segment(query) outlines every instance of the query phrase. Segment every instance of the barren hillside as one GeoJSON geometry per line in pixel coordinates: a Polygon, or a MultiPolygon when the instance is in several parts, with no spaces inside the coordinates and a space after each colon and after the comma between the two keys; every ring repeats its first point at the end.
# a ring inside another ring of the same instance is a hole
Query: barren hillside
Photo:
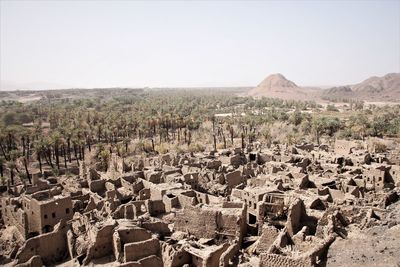
{"type": "Polygon", "coordinates": [[[382,77],[376,77],[376,76],[369,78],[362,82],[351,86],[352,91],[355,93],[356,97],[361,99],[368,100],[386,100],[390,101],[395,100],[400,100],[400,73],[389,73],[382,77]]]}
{"type": "Polygon", "coordinates": [[[302,87],[298,86],[293,82],[287,79],[281,74],[277,73],[278,74],[273,74],[264,79],[258,86],[248,92],[250,96],[262,96],[274,98],[290,99],[305,100],[311,100],[316,98],[319,94],[319,89],[312,88],[308,87],[302,87]]]}

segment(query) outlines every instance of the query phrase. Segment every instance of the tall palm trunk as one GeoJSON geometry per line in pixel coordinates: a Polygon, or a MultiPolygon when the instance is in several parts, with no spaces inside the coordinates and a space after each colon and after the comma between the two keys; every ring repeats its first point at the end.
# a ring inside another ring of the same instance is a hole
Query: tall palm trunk
{"type": "Polygon", "coordinates": [[[42,168],[42,164],[40,152],[37,153],[37,157],[39,164],[40,172],[43,173],[42,168]]]}
{"type": "Polygon", "coordinates": [[[85,158],[85,147],[83,144],[81,147],[82,155],[81,161],[82,160],[86,159],[85,158]]]}
{"type": "Polygon", "coordinates": [[[187,142],[187,128],[185,128],[184,133],[184,140],[186,144],[187,142]]]}
{"type": "Polygon", "coordinates": [[[25,156],[26,149],[25,144],[25,137],[23,136],[22,135],[21,139],[23,151],[22,152],[22,156],[25,156]]]}
{"type": "Polygon", "coordinates": [[[46,157],[47,163],[52,167],[50,168],[54,168],[54,166],[52,162],[52,155],[50,147],[47,149],[47,159],[46,157]]]}
{"type": "Polygon", "coordinates": [[[12,168],[10,171],[11,184],[14,185],[15,184],[14,181],[14,173],[12,168]]]}
{"type": "Polygon", "coordinates": [[[59,147],[57,142],[54,147],[54,151],[56,160],[56,163],[57,169],[60,169],[59,153],[59,147]]]}
{"type": "Polygon", "coordinates": [[[82,160],[82,146],[79,146],[79,152],[78,150],[79,154],[79,159],[82,160]]]}
{"type": "Polygon", "coordinates": [[[9,157],[8,157],[6,152],[2,144],[0,142],[0,148],[5,159],[8,160],[9,160],[9,157]]]}
{"type": "Polygon", "coordinates": [[[79,166],[79,162],[77,149],[77,145],[75,143],[73,147],[74,149],[74,155],[78,166],[79,166]]]}
{"type": "Polygon", "coordinates": [[[12,149],[12,136],[9,132],[8,136],[8,140],[7,145],[8,151],[9,153],[12,149]]]}
{"type": "Polygon", "coordinates": [[[213,139],[214,151],[217,151],[216,144],[216,136],[217,135],[213,134],[213,139]]]}
{"type": "Polygon", "coordinates": [[[28,165],[26,157],[24,157],[24,165],[26,173],[26,175],[30,184],[32,184],[31,177],[31,176],[28,169],[28,165]]]}
{"type": "Polygon", "coordinates": [[[27,152],[26,150],[27,156],[27,158],[29,164],[30,149],[30,139],[28,135],[26,142],[27,152]]]}
{"type": "Polygon", "coordinates": [[[89,151],[90,153],[91,151],[91,145],[90,138],[87,138],[87,144],[89,151]]]}
{"type": "Polygon", "coordinates": [[[63,145],[63,149],[64,163],[65,169],[67,169],[67,152],[65,146],[66,145],[63,145]]]}
{"type": "Polygon", "coordinates": [[[71,149],[70,138],[67,138],[67,145],[68,159],[69,163],[71,163],[71,149]]]}

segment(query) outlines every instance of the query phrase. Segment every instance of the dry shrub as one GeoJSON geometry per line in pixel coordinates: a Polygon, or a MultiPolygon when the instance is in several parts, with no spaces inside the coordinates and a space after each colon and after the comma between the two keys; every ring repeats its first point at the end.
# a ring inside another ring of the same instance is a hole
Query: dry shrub
{"type": "Polygon", "coordinates": [[[190,152],[203,152],[205,151],[205,147],[201,144],[197,143],[193,143],[189,145],[188,150],[190,152]]]}
{"type": "Polygon", "coordinates": [[[375,152],[378,153],[382,153],[387,151],[387,147],[384,143],[376,141],[373,142],[373,147],[375,148],[375,152]]]}

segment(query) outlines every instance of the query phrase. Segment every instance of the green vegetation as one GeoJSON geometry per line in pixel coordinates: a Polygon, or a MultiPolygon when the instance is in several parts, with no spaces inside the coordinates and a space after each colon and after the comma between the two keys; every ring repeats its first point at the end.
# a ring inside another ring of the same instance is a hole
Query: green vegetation
{"type": "Polygon", "coordinates": [[[40,93],[43,99],[22,104],[15,101],[0,101],[0,177],[7,176],[13,183],[15,176],[30,181],[33,162],[42,173],[44,165],[58,173],[72,164],[77,165],[84,159],[85,153],[90,153],[94,150],[104,169],[108,169],[108,162],[113,152],[124,158],[135,155],[175,152],[196,152],[240,146],[257,141],[267,143],[286,143],[291,144],[307,141],[312,141],[317,143],[328,142],[337,136],[342,138],[361,139],[370,136],[385,137],[400,137],[400,106],[367,106],[360,102],[351,102],[347,109],[340,110],[334,105],[328,105],[326,109],[314,102],[287,101],[279,99],[240,97],[230,90],[178,90],[172,89],[154,90],[114,89],[95,90],[45,91],[40,93]]]}

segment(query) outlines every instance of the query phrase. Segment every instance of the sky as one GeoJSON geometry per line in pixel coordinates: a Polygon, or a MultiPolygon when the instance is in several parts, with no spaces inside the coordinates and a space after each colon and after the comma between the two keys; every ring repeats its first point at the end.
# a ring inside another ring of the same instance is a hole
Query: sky
{"type": "Polygon", "coordinates": [[[393,72],[400,72],[400,0],[366,1],[358,0],[352,1],[180,1],[12,1],[0,0],[0,89],[36,88],[151,87],[189,87],[254,86],[271,73],[281,73],[299,85],[310,86],[355,84],[372,76],[381,76],[393,72]]]}

